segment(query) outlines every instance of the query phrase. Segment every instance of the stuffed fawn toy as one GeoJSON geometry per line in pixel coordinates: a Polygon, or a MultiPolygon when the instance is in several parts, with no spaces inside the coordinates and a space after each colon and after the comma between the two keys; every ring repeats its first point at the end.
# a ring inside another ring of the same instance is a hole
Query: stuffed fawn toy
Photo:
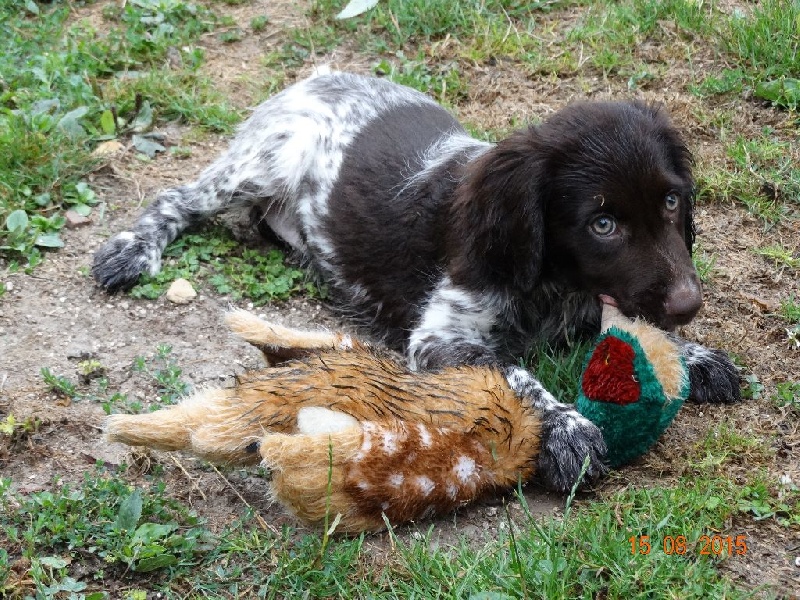
{"type": "MultiPolygon", "coordinates": [[[[260,349],[270,367],[240,376],[235,388],[202,390],[176,406],[149,414],[109,416],[105,430],[108,440],[169,451],[183,450],[215,463],[250,465],[261,463],[272,471],[271,487],[275,498],[303,521],[316,526],[339,517],[338,531],[355,532],[383,529],[386,520],[396,524],[450,511],[489,493],[510,488],[533,477],[540,447],[541,418],[536,408],[513,391],[500,368],[467,366],[454,367],[433,373],[413,372],[391,357],[345,334],[299,331],[271,324],[241,310],[228,313],[226,323],[234,333],[260,349]]],[[[677,350],[661,334],[650,340],[652,327],[632,323],[609,309],[607,318],[639,335],[645,329],[648,348],[658,346],[655,356],[673,389],[684,387],[677,350]]],[[[595,365],[589,387],[594,397],[584,398],[601,419],[616,407],[614,394],[625,374],[611,377],[612,398],[601,398],[609,358],[616,358],[602,350],[589,355],[588,366],[595,365]]],[[[656,409],[647,408],[646,422],[665,427],[670,421],[653,412],[668,404],[676,413],[674,398],[659,391],[656,409]]],[[[625,405],[631,406],[630,386],[625,386],[625,405]]]]}

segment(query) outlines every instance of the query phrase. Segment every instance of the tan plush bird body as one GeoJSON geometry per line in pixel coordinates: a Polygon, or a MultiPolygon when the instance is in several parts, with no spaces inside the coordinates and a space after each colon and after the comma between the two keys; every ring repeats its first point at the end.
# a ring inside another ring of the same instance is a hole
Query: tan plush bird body
{"type": "Polygon", "coordinates": [[[449,511],[492,491],[507,489],[533,476],[540,445],[540,415],[526,402],[521,401],[498,368],[459,366],[432,373],[414,373],[392,358],[345,334],[299,331],[270,324],[246,312],[234,311],[225,320],[234,333],[261,349],[270,367],[242,375],[234,388],[202,390],[174,407],[143,415],[112,415],[105,428],[107,439],[169,451],[183,450],[218,464],[249,465],[262,463],[272,471],[272,495],[302,520],[315,526],[339,517],[338,531],[356,532],[385,528],[384,515],[392,523],[401,523],[449,511]]]}

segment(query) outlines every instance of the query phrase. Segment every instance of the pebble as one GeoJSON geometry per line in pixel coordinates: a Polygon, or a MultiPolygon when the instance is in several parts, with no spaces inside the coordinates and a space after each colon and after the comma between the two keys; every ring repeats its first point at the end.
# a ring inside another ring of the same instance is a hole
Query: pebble
{"type": "Polygon", "coordinates": [[[176,304],[186,304],[195,298],[197,294],[190,282],[182,278],[174,280],[166,293],[167,300],[176,304]]]}
{"type": "Polygon", "coordinates": [[[66,221],[65,226],[69,229],[73,229],[87,225],[91,223],[91,219],[85,216],[79,214],[72,209],[68,209],[64,214],[66,221]]]}

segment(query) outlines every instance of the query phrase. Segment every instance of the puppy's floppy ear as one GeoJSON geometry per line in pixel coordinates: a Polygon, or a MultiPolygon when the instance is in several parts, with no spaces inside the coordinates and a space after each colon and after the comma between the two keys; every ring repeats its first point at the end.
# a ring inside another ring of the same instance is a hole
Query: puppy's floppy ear
{"type": "Polygon", "coordinates": [[[694,184],[693,171],[694,162],[692,154],[681,134],[673,124],[661,103],[647,103],[636,101],[631,104],[639,110],[650,117],[657,128],[659,137],[664,142],[668,157],[676,174],[691,184],[691,195],[686,199],[686,204],[684,216],[684,235],[687,248],[691,255],[696,236],[696,229],[693,216],[696,191],[694,184]]]}
{"type": "Polygon", "coordinates": [[[686,245],[690,255],[693,255],[693,247],[696,237],[697,230],[694,220],[694,210],[696,191],[693,187],[690,198],[687,201],[684,228],[685,226],[685,237],[686,245]]]}
{"type": "Polygon", "coordinates": [[[454,282],[479,285],[489,282],[502,286],[511,283],[522,292],[528,292],[535,286],[540,276],[544,251],[544,203],[541,197],[543,186],[544,153],[536,142],[537,137],[534,128],[515,132],[492,149],[466,166],[464,176],[456,190],[451,211],[446,243],[450,264],[449,274],[454,282]]]}

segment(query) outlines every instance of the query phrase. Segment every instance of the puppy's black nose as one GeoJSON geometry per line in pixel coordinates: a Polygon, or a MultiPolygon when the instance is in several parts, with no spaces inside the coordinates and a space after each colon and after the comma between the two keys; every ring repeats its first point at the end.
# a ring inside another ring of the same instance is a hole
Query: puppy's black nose
{"type": "Polygon", "coordinates": [[[691,321],[702,306],[703,301],[701,288],[696,276],[676,284],[670,291],[665,302],[665,310],[667,315],[677,324],[685,324],[691,321]]]}

